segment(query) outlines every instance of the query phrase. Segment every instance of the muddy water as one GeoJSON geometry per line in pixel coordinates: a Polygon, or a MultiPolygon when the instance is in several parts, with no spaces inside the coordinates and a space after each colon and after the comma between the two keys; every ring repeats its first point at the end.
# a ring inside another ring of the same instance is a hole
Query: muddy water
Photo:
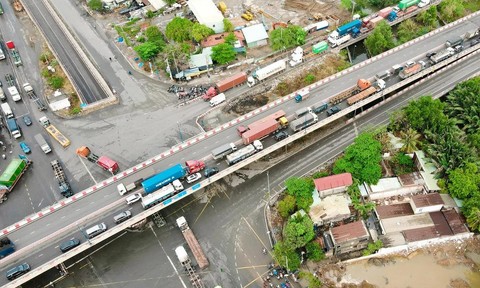
{"type": "MultiPolygon", "coordinates": [[[[355,263],[347,266],[346,274],[342,282],[358,283],[364,280],[379,287],[394,288],[417,288],[434,287],[438,288],[449,287],[450,280],[457,279],[462,279],[469,283],[471,287],[480,287],[480,273],[475,273],[471,271],[470,267],[459,265],[444,266],[437,264],[433,255],[419,254],[410,259],[402,258],[398,258],[381,266],[376,266],[365,261],[355,263]]],[[[480,265],[478,254],[474,254],[478,257],[469,257],[480,265]]]]}

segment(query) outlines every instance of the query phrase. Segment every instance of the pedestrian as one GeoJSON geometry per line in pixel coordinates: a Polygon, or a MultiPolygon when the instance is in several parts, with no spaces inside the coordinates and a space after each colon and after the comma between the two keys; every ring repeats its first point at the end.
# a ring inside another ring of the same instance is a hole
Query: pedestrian
{"type": "Polygon", "coordinates": [[[132,75],[132,73],[129,69],[128,71],[128,74],[131,75],[132,75]]]}
{"type": "Polygon", "coordinates": [[[109,57],[109,60],[112,61],[112,57],[109,57]]]}

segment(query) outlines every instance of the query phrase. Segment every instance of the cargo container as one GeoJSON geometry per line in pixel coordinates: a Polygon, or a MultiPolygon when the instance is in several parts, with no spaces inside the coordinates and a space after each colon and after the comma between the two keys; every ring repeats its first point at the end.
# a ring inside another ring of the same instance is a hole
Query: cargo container
{"type": "Polygon", "coordinates": [[[451,48],[453,47],[448,47],[448,48],[438,52],[434,55],[430,57],[430,60],[431,64],[435,64],[447,59],[455,54],[455,49],[451,48]]]}
{"type": "Polygon", "coordinates": [[[374,18],[369,21],[368,26],[370,29],[374,29],[381,21],[385,21],[385,19],[383,17],[379,16],[374,18]]]}
{"type": "Polygon", "coordinates": [[[402,71],[400,71],[399,76],[401,79],[405,79],[413,75],[418,73],[424,69],[426,65],[425,62],[421,61],[419,61],[416,63],[412,61],[408,62],[407,62],[402,71]]]}
{"type": "Polygon", "coordinates": [[[171,183],[175,180],[180,179],[186,176],[186,171],[181,164],[177,164],[143,181],[141,185],[142,185],[145,194],[149,194],[161,188],[166,185],[171,183]]]}
{"type": "Polygon", "coordinates": [[[308,113],[303,117],[290,122],[290,128],[295,132],[297,132],[306,128],[318,122],[318,117],[316,114],[312,113],[308,113]]]}
{"type": "Polygon", "coordinates": [[[228,90],[236,86],[238,86],[244,84],[247,80],[247,74],[243,72],[236,74],[226,78],[226,79],[218,81],[215,85],[215,86],[210,87],[207,91],[202,97],[205,101],[207,101],[211,99],[215,96],[228,90]]]}
{"type": "Polygon", "coordinates": [[[255,140],[259,140],[272,134],[277,132],[281,129],[285,128],[288,124],[288,121],[283,110],[278,111],[265,117],[250,124],[246,127],[240,125],[237,129],[237,131],[242,138],[243,144],[247,145],[251,143],[255,140]]]}
{"type": "Polygon", "coordinates": [[[463,39],[462,37],[456,36],[446,41],[446,47],[452,47],[452,48],[459,45],[463,45],[464,40],[463,39]]]}
{"type": "Polygon", "coordinates": [[[329,26],[329,22],[327,21],[321,21],[316,23],[310,24],[303,28],[304,31],[308,33],[311,33],[325,29],[327,29],[329,26]]]}
{"type": "Polygon", "coordinates": [[[311,107],[313,112],[318,114],[319,113],[323,112],[324,111],[328,108],[328,104],[324,102],[320,102],[315,104],[311,107]]]}
{"type": "Polygon", "coordinates": [[[393,7],[388,7],[384,8],[378,12],[378,15],[383,18],[386,19],[393,10],[393,7]]]}
{"type": "Polygon", "coordinates": [[[410,7],[416,5],[421,1],[419,0],[403,0],[398,4],[398,8],[401,10],[405,10],[410,7]]]}
{"type": "Polygon", "coordinates": [[[251,87],[260,82],[286,69],[286,61],[282,59],[262,68],[259,69],[253,72],[251,76],[248,77],[247,81],[249,87],[251,87]]]}
{"type": "Polygon", "coordinates": [[[0,176],[0,204],[7,199],[7,194],[11,192],[32,162],[24,157],[24,159],[13,159],[0,176]]]}
{"type": "Polygon", "coordinates": [[[335,95],[329,99],[330,104],[333,105],[337,104],[341,102],[349,97],[362,91],[370,87],[372,83],[368,80],[364,79],[360,79],[357,81],[357,85],[353,87],[343,91],[336,95],[335,95]]]}
{"type": "Polygon", "coordinates": [[[295,119],[297,119],[308,113],[311,113],[312,111],[313,110],[309,107],[305,107],[301,108],[295,111],[294,115],[295,117],[295,119]]]}
{"type": "Polygon", "coordinates": [[[358,19],[357,19],[348,23],[337,28],[336,30],[329,34],[328,39],[328,40],[331,44],[336,46],[340,45],[339,40],[343,37],[347,35],[351,35],[351,36],[355,37],[360,33],[360,29],[362,26],[362,20],[358,19]]]}
{"type": "Polygon", "coordinates": [[[312,51],[314,54],[318,54],[323,52],[327,50],[328,48],[328,43],[326,41],[322,41],[312,46],[312,51]]]}

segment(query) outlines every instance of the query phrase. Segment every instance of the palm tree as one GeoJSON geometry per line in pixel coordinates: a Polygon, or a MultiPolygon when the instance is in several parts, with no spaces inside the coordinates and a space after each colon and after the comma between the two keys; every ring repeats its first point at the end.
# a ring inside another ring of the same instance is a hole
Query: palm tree
{"type": "Polygon", "coordinates": [[[480,227],[480,209],[476,207],[474,207],[468,214],[466,219],[467,223],[471,230],[476,230],[478,231],[480,227]]]}
{"type": "Polygon", "coordinates": [[[411,128],[407,129],[409,130],[399,132],[402,139],[402,141],[403,145],[401,150],[406,153],[408,154],[412,153],[417,150],[418,150],[420,143],[419,138],[420,140],[421,135],[415,130],[411,128]]]}

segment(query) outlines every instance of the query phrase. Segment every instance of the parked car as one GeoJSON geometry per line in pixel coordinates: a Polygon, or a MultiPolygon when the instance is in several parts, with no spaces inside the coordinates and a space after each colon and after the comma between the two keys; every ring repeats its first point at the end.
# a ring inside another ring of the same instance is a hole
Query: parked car
{"type": "Polygon", "coordinates": [[[341,107],[340,109],[338,106],[335,106],[331,107],[331,108],[327,110],[327,115],[328,117],[333,115],[341,111],[341,107]]]}
{"type": "Polygon", "coordinates": [[[287,132],[285,131],[281,131],[277,133],[274,135],[274,139],[277,141],[280,141],[288,137],[289,136],[287,132]]]}
{"type": "Polygon", "coordinates": [[[114,220],[116,224],[119,224],[125,221],[130,218],[131,218],[132,214],[130,210],[129,212],[128,210],[120,213],[115,216],[114,215],[114,220]]]}
{"type": "Polygon", "coordinates": [[[32,123],[31,119],[28,115],[24,115],[26,116],[23,116],[23,120],[26,126],[28,126],[32,125],[32,123]]]}
{"type": "Polygon", "coordinates": [[[196,181],[201,178],[201,173],[195,173],[193,174],[188,176],[186,181],[188,182],[186,183],[192,183],[196,181]]]}
{"type": "Polygon", "coordinates": [[[219,171],[220,170],[216,167],[209,167],[205,169],[204,175],[207,179],[208,178],[218,173],[219,171]]]}
{"type": "Polygon", "coordinates": [[[22,142],[19,143],[19,144],[21,148],[25,154],[29,154],[31,151],[29,147],[26,143],[22,141],[22,142]]]}
{"type": "Polygon", "coordinates": [[[436,52],[430,52],[426,54],[426,57],[429,58],[437,54],[436,52]]]}
{"type": "Polygon", "coordinates": [[[133,194],[125,198],[126,201],[129,205],[134,203],[140,200],[141,199],[141,195],[140,193],[137,193],[133,194]]]}
{"type": "Polygon", "coordinates": [[[59,247],[62,252],[64,253],[76,247],[80,244],[80,241],[78,239],[74,238],[75,239],[72,239],[62,243],[59,247]]]}

